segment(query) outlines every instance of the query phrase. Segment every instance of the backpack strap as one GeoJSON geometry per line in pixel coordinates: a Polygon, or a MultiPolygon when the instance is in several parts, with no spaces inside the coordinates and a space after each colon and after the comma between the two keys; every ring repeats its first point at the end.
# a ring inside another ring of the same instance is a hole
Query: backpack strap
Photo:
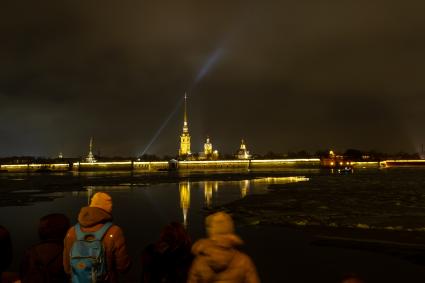
{"type": "Polygon", "coordinates": [[[77,240],[81,241],[84,240],[86,233],[82,232],[80,226],[80,225],[78,222],[75,226],[75,228],[76,236],[77,240]]]}
{"type": "Polygon", "coordinates": [[[94,237],[97,240],[102,240],[105,234],[109,228],[113,225],[112,222],[106,222],[98,231],[94,232],[85,232],[81,231],[81,228],[79,223],[76,224],[75,227],[76,236],[77,240],[82,241],[84,240],[86,236],[90,235],[94,237]]]}
{"type": "Polygon", "coordinates": [[[98,240],[102,240],[104,236],[108,230],[112,225],[112,222],[106,222],[99,230],[91,234],[98,240]]]}

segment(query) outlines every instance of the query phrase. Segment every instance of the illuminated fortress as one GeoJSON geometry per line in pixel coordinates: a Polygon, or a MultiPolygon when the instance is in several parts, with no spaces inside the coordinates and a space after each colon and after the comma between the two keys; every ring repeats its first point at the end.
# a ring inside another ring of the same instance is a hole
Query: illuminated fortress
{"type": "MultiPolygon", "coordinates": [[[[301,159],[270,159],[266,160],[262,159],[257,160],[253,158],[251,154],[248,150],[243,138],[240,145],[232,160],[218,160],[219,155],[217,150],[214,149],[210,138],[207,136],[202,152],[193,155],[191,148],[191,137],[189,132],[188,117],[187,96],[185,93],[184,100],[183,125],[178,153],[179,160],[163,161],[137,161],[133,160],[123,161],[99,162],[95,157],[93,153],[93,138],[90,138],[89,151],[85,159],[81,162],[34,164],[0,164],[0,172],[40,172],[71,171],[143,171],[148,172],[163,171],[186,170],[229,170],[240,171],[263,170],[278,170],[281,168],[296,167],[309,168],[319,168],[321,165],[321,160],[317,158],[301,159]]],[[[393,164],[381,162],[362,162],[359,166],[372,166],[393,165],[393,164]]],[[[182,186],[182,193],[187,190],[182,186]]],[[[182,208],[185,208],[184,201],[182,201],[182,208]]],[[[184,194],[186,199],[190,195],[184,194]]],[[[357,166],[353,161],[352,166],[357,166]]]]}
{"type": "MultiPolygon", "coordinates": [[[[180,146],[178,155],[180,160],[217,160],[219,156],[218,150],[214,150],[211,141],[210,137],[207,137],[204,144],[204,148],[203,152],[200,152],[196,158],[192,155],[191,148],[191,137],[189,133],[188,121],[187,106],[187,95],[185,92],[184,101],[183,124],[182,134],[180,136],[180,146]]],[[[238,159],[249,159],[252,157],[247,150],[243,140],[242,141],[239,152],[234,156],[238,159]]]]}

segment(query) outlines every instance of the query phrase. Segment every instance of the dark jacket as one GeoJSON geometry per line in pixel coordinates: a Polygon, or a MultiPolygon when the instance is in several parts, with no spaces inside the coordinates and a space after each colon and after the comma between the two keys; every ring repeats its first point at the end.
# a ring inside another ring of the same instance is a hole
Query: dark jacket
{"type": "Polygon", "coordinates": [[[242,241],[238,236],[231,234],[227,235],[223,235],[212,238],[200,240],[194,244],[192,251],[196,256],[191,268],[189,275],[188,283],[214,283],[218,282],[223,283],[258,283],[260,282],[254,265],[250,258],[243,253],[235,249],[235,246],[241,245],[242,241]]]}
{"type": "Polygon", "coordinates": [[[19,278],[18,274],[13,272],[6,272],[10,265],[12,261],[12,244],[10,235],[7,229],[0,225],[0,283],[9,283],[18,282],[19,278]]]}
{"type": "MultiPolygon", "coordinates": [[[[121,228],[116,225],[112,225],[106,233],[103,239],[104,249],[105,247],[106,260],[108,271],[106,282],[118,282],[118,273],[125,273],[130,267],[130,259],[127,252],[125,238],[121,228]]],[[[96,207],[83,207],[80,212],[78,217],[78,221],[80,224],[82,232],[94,232],[100,229],[104,224],[104,223],[112,221],[112,217],[108,212],[96,207]]],[[[75,227],[71,227],[66,236],[64,242],[64,251],[63,262],[65,271],[67,274],[71,274],[70,258],[70,252],[73,244],[76,239],[75,227]]]]}
{"type": "Polygon", "coordinates": [[[57,283],[68,282],[67,277],[64,271],[62,259],[63,257],[63,243],[58,241],[47,241],[36,245],[29,249],[25,254],[21,263],[20,274],[22,283],[57,283]]]}
{"type": "Polygon", "coordinates": [[[164,243],[150,244],[144,251],[141,258],[142,262],[142,283],[186,283],[190,266],[193,258],[190,251],[190,246],[178,247],[174,249],[164,243]]]}

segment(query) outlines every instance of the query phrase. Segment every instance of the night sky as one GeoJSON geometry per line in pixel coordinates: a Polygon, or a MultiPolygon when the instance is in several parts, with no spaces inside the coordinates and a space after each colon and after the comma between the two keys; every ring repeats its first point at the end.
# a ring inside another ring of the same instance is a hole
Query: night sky
{"type": "Polygon", "coordinates": [[[177,154],[183,118],[181,100],[187,90],[189,98],[189,128],[192,138],[192,152],[201,151],[205,137],[209,134],[215,147],[221,152],[232,153],[237,150],[242,137],[252,153],[279,152],[333,148],[339,150],[354,148],[392,152],[402,151],[415,152],[425,140],[425,1],[339,1],[301,0],[279,1],[92,1],[8,1],[0,11],[0,156],[20,155],[55,156],[61,151],[65,157],[86,155],[90,136],[94,136],[96,154],[135,156],[145,151],[150,154],[177,154]],[[179,106],[177,111],[151,146],[147,146],[167,118],[179,106]]]}

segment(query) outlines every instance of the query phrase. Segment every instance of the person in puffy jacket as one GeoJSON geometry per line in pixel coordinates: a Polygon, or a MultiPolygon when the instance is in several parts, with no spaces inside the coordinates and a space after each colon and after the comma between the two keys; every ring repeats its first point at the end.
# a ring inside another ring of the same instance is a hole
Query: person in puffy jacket
{"type": "MultiPolygon", "coordinates": [[[[118,274],[127,272],[129,270],[131,262],[127,251],[125,238],[122,229],[116,225],[112,225],[107,231],[102,240],[105,249],[107,270],[108,273],[105,279],[105,282],[118,282],[118,274]]],[[[95,232],[102,228],[105,223],[112,221],[112,199],[107,193],[99,192],[92,197],[89,207],[82,207],[78,216],[78,221],[81,227],[82,232],[95,232]]],[[[76,239],[75,225],[69,229],[64,241],[64,252],[63,261],[65,272],[71,276],[70,253],[72,246],[76,239]]]]}
{"type": "Polygon", "coordinates": [[[64,238],[70,226],[69,218],[62,214],[51,214],[41,217],[38,231],[40,240],[41,242],[27,250],[22,260],[20,268],[20,274],[22,283],[53,283],[68,282],[67,277],[64,271],[62,260],[63,254],[63,244],[64,238]]]}
{"type": "Polygon", "coordinates": [[[192,248],[192,252],[196,257],[191,267],[189,274],[188,283],[202,283],[206,282],[211,283],[215,282],[232,283],[259,283],[260,281],[253,263],[249,256],[237,250],[237,246],[243,245],[243,241],[234,233],[234,226],[232,218],[226,213],[219,212],[206,217],[206,226],[208,238],[197,241],[192,248]]]}

